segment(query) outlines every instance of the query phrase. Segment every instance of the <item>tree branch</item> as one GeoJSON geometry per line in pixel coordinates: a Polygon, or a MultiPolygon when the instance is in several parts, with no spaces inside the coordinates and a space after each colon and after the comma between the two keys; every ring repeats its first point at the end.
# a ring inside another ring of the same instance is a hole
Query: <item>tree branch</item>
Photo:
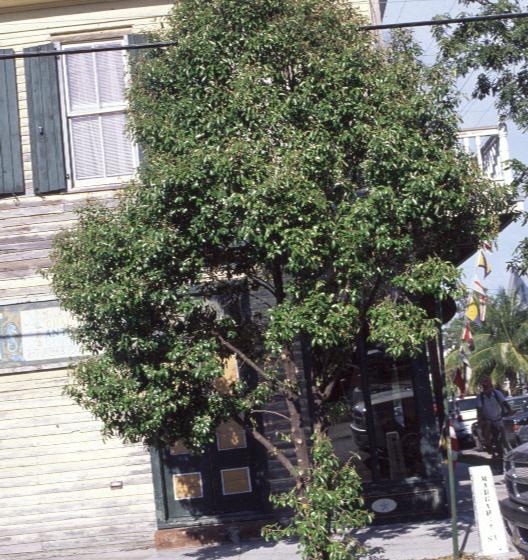
{"type": "Polygon", "coordinates": [[[261,413],[279,416],[285,419],[289,422],[291,421],[291,418],[281,413],[275,411],[267,410],[256,409],[252,409],[252,412],[257,413],[261,413]]]}
{"type": "Polygon", "coordinates": [[[276,457],[283,467],[287,469],[290,475],[296,480],[299,473],[293,464],[280,449],[279,449],[265,436],[254,427],[249,424],[249,418],[246,424],[241,418],[237,416],[233,419],[245,428],[248,428],[251,434],[256,441],[261,444],[272,457],[276,457]]]}
{"type": "Polygon", "coordinates": [[[276,294],[275,290],[271,284],[263,279],[256,276],[248,275],[248,278],[255,283],[269,291],[271,294],[275,296],[276,294]]]}
{"type": "Polygon", "coordinates": [[[263,377],[268,377],[267,373],[244,353],[239,349],[229,342],[217,331],[213,331],[212,335],[216,336],[223,346],[224,346],[229,350],[237,355],[241,360],[252,368],[263,377]]]}
{"type": "Polygon", "coordinates": [[[368,310],[372,304],[376,295],[378,289],[380,285],[382,280],[381,275],[378,274],[376,280],[368,297],[365,304],[362,307],[362,311],[363,321],[366,316],[368,310]]]}

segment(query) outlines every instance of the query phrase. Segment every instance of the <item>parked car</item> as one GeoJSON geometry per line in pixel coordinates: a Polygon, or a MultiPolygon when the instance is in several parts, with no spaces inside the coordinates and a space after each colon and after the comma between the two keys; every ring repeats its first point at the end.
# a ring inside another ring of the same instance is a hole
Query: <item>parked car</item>
{"type": "Polygon", "coordinates": [[[461,450],[474,448],[476,443],[473,435],[466,425],[459,416],[453,415],[451,417],[451,421],[456,434],[459,446],[461,450]]]}
{"type": "MultiPolygon", "coordinates": [[[[503,420],[507,449],[512,449],[524,443],[528,442],[528,395],[520,395],[522,396],[507,397],[506,400],[514,412],[513,415],[504,417],[503,420]]],[[[478,451],[484,451],[483,438],[477,422],[472,425],[471,431],[476,443],[476,447],[478,451]]]]}
{"type": "Polygon", "coordinates": [[[506,438],[509,445],[513,448],[528,442],[528,395],[508,398],[507,400],[514,412],[513,415],[505,417],[503,420],[506,438]]]}
{"type": "Polygon", "coordinates": [[[507,530],[510,535],[513,544],[524,558],[528,559],[528,444],[523,444],[509,452],[505,458],[504,465],[505,481],[508,493],[508,497],[500,501],[500,507],[505,523],[507,530]]]}
{"type": "Polygon", "coordinates": [[[477,421],[477,409],[476,404],[477,400],[477,396],[467,396],[465,397],[456,399],[453,406],[452,400],[449,404],[449,412],[451,416],[456,418],[459,422],[463,422],[468,432],[471,433],[472,424],[477,421]]]}

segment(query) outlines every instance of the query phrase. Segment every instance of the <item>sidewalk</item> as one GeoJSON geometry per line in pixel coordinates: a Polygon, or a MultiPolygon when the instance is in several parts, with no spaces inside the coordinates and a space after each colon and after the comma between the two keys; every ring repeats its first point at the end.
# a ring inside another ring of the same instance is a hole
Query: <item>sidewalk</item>
{"type": "MultiPolygon", "coordinates": [[[[373,560],[425,560],[436,559],[448,556],[452,553],[451,519],[437,521],[430,521],[369,527],[357,533],[358,537],[369,549],[368,559],[373,560]]],[[[259,540],[243,542],[240,546],[228,545],[157,551],[153,550],[129,551],[106,556],[98,555],[97,560],[298,560],[295,543],[272,544],[259,540]]],[[[479,535],[474,522],[468,464],[458,463],[456,468],[459,540],[460,550],[467,554],[478,554],[480,549],[479,535]]],[[[495,477],[498,499],[505,497],[506,493],[502,474],[495,477]]],[[[511,546],[511,553],[493,558],[506,560],[521,559],[511,546]]],[[[83,560],[96,560],[95,558],[82,556],[83,560]]]]}

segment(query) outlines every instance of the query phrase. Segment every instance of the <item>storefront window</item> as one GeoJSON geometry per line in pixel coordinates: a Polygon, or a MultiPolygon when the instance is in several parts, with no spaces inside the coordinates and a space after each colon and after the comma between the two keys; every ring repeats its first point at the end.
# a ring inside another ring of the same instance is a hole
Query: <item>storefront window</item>
{"type": "Polygon", "coordinates": [[[360,375],[355,376],[347,393],[351,407],[352,451],[357,453],[361,459],[358,469],[365,480],[379,479],[384,480],[396,480],[423,474],[423,468],[420,447],[420,427],[416,407],[411,360],[395,361],[376,351],[370,351],[368,357],[368,377],[374,427],[374,433],[369,436],[368,425],[368,418],[360,375]],[[375,470],[375,460],[372,443],[375,443],[378,466],[375,470]]]}

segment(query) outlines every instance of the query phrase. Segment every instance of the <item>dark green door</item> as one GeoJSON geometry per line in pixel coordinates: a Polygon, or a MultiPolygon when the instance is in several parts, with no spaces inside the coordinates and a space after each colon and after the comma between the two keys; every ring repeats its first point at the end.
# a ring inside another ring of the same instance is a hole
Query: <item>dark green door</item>
{"type": "Polygon", "coordinates": [[[236,422],[228,422],[220,427],[217,431],[215,444],[208,447],[202,455],[192,455],[183,446],[178,444],[162,452],[162,462],[164,486],[168,519],[175,519],[184,517],[219,516],[243,512],[258,512],[264,510],[266,502],[265,461],[259,453],[254,441],[236,422]]]}

